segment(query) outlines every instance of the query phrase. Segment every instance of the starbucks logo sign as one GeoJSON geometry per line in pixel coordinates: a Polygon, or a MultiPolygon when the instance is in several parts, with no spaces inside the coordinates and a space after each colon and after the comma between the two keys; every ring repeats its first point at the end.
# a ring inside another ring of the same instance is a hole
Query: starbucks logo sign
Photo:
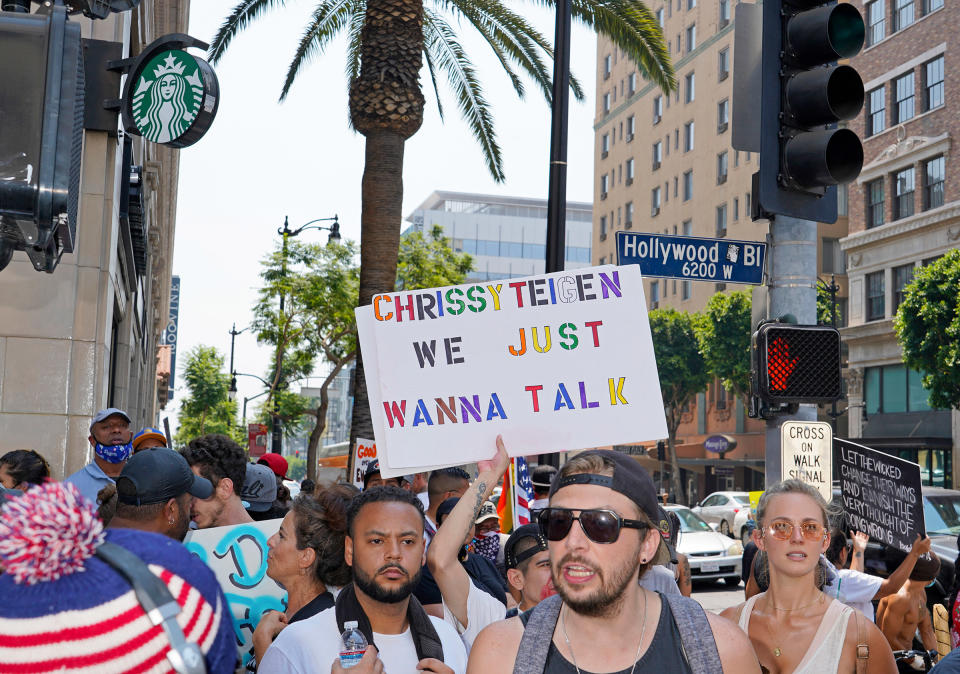
{"type": "Polygon", "coordinates": [[[211,124],[217,109],[219,90],[215,74],[207,62],[182,50],[184,36],[176,35],[160,39],[145,49],[130,72],[125,89],[123,113],[125,129],[155,143],[176,147],[185,147],[191,145],[202,137],[211,124]]]}

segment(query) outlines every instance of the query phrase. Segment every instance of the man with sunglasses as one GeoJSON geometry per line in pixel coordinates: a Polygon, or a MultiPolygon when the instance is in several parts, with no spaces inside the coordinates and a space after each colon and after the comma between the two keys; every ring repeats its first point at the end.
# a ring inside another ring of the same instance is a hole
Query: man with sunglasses
{"type": "Polygon", "coordinates": [[[476,638],[467,672],[573,673],[583,670],[598,672],[633,672],[642,659],[642,671],[759,673],[759,666],[746,635],[729,621],[705,612],[696,602],[683,597],[669,597],[643,589],[637,582],[650,565],[664,562],[670,554],[655,523],[658,515],[655,487],[648,473],[632,458],[609,450],[593,450],[577,455],[561,468],[551,487],[548,507],[539,514],[539,522],[549,547],[552,581],[559,595],[543,600],[531,612],[489,626],[476,638]]]}

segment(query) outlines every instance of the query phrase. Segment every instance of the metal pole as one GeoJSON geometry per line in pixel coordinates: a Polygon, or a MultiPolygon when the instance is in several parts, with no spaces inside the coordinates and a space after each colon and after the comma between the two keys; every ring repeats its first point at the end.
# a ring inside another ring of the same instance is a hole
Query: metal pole
{"type": "MultiPolygon", "coordinates": [[[[770,233],[769,318],[777,318],[792,314],[799,324],[814,325],[817,321],[816,303],[817,265],[817,222],[778,215],[770,221],[770,233]]],[[[800,405],[797,413],[793,415],[783,414],[766,421],[766,444],[765,471],[766,485],[770,486],[782,479],[780,426],[787,420],[816,421],[816,405],[800,405]]]]}
{"type": "Polygon", "coordinates": [[[234,323],[230,332],[231,338],[230,365],[229,371],[232,377],[234,370],[234,359],[235,341],[235,337],[242,331],[237,331],[234,323]]]}
{"type": "MultiPolygon", "coordinates": [[[[282,430],[279,412],[279,406],[277,398],[277,393],[283,382],[283,351],[278,343],[276,383],[273,393],[274,410],[272,428],[272,452],[282,455],[282,430]]],[[[282,277],[285,281],[289,231],[288,216],[285,216],[284,227],[282,231],[282,277]]],[[[285,294],[281,289],[280,298],[280,320],[282,320],[285,307],[285,294]]]]}
{"type": "MultiPolygon", "coordinates": [[[[549,177],[545,271],[549,273],[563,270],[565,258],[565,224],[569,90],[570,64],[571,16],[571,0],[558,0],[556,4],[556,18],[554,48],[554,72],[552,88],[552,114],[549,177]]],[[[559,456],[555,454],[540,455],[538,463],[559,466],[559,456]]]]}

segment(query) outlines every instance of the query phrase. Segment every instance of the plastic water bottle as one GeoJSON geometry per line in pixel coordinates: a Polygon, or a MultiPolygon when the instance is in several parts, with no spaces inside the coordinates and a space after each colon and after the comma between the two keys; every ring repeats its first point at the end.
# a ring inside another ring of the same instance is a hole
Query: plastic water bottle
{"type": "Polygon", "coordinates": [[[345,630],[341,636],[342,646],[339,656],[341,667],[345,669],[353,667],[358,664],[364,655],[368,644],[365,637],[359,630],[357,621],[348,621],[344,623],[345,630]]]}

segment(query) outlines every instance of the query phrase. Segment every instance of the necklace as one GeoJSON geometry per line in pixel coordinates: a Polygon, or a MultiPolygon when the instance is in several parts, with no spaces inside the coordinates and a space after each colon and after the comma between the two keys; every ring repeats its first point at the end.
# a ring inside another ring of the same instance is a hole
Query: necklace
{"type": "MultiPolygon", "coordinates": [[[[777,611],[782,611],[789,612],[801,610],[812,606],[822,601],[824,596],[821,592],[820,596],[812,602],[799,607],[796,607],[791,609],[779,608],[773,605],[772,602],[768,604],[768,608],[772,608],[777,611]]],[[[780,657],[782,653],[782,649],[775,644],[776,640],[768,625],[764,622],[764,627],[771,639],[771,642],[774,646],[773,653],[776,657],[780,657]]]]}
{"type": "MultiPolygon", "coordinates": [[[[634,674],[640,651],[644,639],[646,627],[647,595],[644,590],[643,618],[640,638],[634,660],[633,666],[630,671],[630,674],[634,674]]],[[[573,663],[578,674],[581,674],[571,643],[566,630],[565,619],[566,611],[561,611],[561,627],[564,638],[573,660],[573,663]]],[[[561,608],[566,608],[566,605],[561,608]]]]}

